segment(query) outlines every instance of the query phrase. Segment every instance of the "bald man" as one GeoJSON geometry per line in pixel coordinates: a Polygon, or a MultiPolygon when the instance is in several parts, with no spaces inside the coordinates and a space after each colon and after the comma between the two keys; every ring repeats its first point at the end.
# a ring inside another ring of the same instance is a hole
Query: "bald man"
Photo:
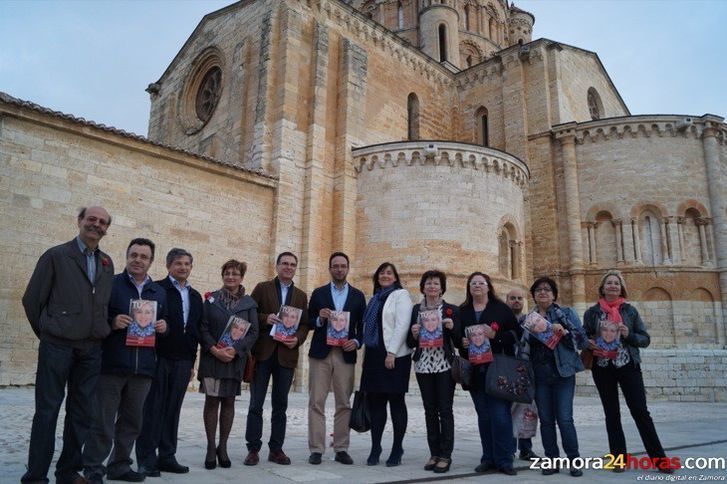
{"type": "MultiPolygon", "coordinates": [[[[520,324],[524,321],[525,315],[523,312],[525,301],[525,293],[520,289],[513,289],[506,295],[506,303],[512,310],[520,324]]],[[[520,451],[519,458],[526,461],[538,457],[532,450],[532,438],[522,439],[518,439],[517,445],[520,451]]],[[[512,407],[514,413],[517,404],[512,407]]]]}
{"type": "Polygon", "coordinates": [[[37,369],[35,385],[35,412],[31,431],[27,471],[21,482],[48,482],[47,474],[54,454],[56,424],[60,407],[64,399],[66,386],[68,390],[63,436],[63,448],[55,470],[56,483],[63,484],[86,482],[78,473],[82,468],[81,449],[88,433],[97,383],[101,368],[101,342],[111,331],[107,317],[114,273],[112,259],[99,249],[99,241],[104,237],[111,222],[111,215],[102,207],[95,206],[81,209],[77,217],[78,235],[70,241],[47,250],[40,258],[25,291],[22,301],[28,321],[39,340],[37,369]]]}

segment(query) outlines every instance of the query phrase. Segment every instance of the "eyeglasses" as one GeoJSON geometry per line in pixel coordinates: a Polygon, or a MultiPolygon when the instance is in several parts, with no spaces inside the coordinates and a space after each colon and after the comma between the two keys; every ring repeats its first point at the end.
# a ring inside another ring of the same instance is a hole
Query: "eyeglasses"
{"type": "Polygon", "coordinates": [[[471,283],[470,281],[470,286],[488,286],[487,282],[481,281],[472,281],[471,283]]]}
{"type": "Polygon", "coordinates": [[[542,286],[537,288],[533,291],[536,293],[543,292],[553,292],[551,287],[546,286],[542,286]]]}

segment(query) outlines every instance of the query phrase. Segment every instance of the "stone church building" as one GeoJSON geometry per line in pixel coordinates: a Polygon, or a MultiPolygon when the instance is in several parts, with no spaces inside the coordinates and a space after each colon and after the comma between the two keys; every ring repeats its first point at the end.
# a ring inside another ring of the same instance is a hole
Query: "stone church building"
{"type": "MultiPolygon", "coordinates": [[[[476,269],[490,274],[501,296],[513,287],[528,288],[535,276],[550,275],[561,285],[560,301],[581,313],[596,300],[598,279],[608,267],[624,271],[631,301],[639,308],[653,338],[643,362],[649,394],[684,400],[726,399],[727,389],[727,124],[717,115],[632,115],[595,52],[545,39],[532,40],[534,16],[502,0],[244,0],[205,16],[158,80],[148,86],[152,110],[146,139],[0,94],[1,211],[4,219],[0,262],[5,266],[0,302],[0,385],[33,383],[36,343],[19,301],[37,257],[50,246],[73,237],[76,207],[101,202],[115,218],[103,245],[121,270],[127,240],[144,235],[158,242],[158,255],[177,245],[195,254],[192,284],[203,292],[220,286],[218,267],[231,256],[248,261],[247,288],[272,276],[275,254],[290,249],[301,258],[296,284],[308,291],[327,281],[328,255],[342,249],[352,257],[352,282],[370,294],[372,271],[385,259],[396,264],[412,295],[418,297],[418,276],[432,267],[448,272],[448,302],[462,302],[466,276],[476,269]]],[[[295,388],[306,385],[306,357],[302,356],[295,388]]],[[[152,275],[164,276],[163,258],[158,256],[152,275]]]]}

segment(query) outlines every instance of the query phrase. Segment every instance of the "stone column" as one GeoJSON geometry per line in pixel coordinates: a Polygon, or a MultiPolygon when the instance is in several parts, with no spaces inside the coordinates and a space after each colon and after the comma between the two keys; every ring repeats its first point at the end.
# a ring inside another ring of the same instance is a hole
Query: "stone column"
{"type": "Polygon", "coordinates": [[[622,235],[624,254],[624,261],[626,264],[634,262],[635,258],[634,237],[632,227],[632,223],[629,219],[625,223],[621,223],[622,231],[622,235]]]}
{"type": "Polygon", "coordinates": [[[624,257],[622,233],[622,221],[618,219],[612,221],[616,235],[617,262],[617,265],[623,265],[624,261],[624,257]]]}
{"type": "Polygon", "coordinates": [[[597,264],[596,240],[595,237],[595,229],[598,223],[590,222],[586,222],[585,224],[589,249],[589,263],[593,265],[597,264]]]}
{"type": "Polygon", "coordinates": [[[705,115],[701,119],[704,123],[704,129],[702,135],[704,155],[707,177],[710,206],[713,223],[715,247],[715,255],[716,269],[719,275],[720,288],[722,307],[722,318],[721,325],[723,342],[725,337],[725,323],[727,323],[727,195],[726,177],[724,166],[727,160],[720,159],[720,144],[725,144],[725,137],[724,118],[712,115],[705,115]]]}
{"type": "Polygon", "coordinates": [[[643,263],[642,259],[641,250],[640,232],[638,220],[634,218],[631,221],[633,232],[634,251],[635,255],[635,259],[637,263],[641,264],[643,263]]]}
{"type": "Polygon", "coordinates": [[[679,242],[677,223],[677,217],[673,216],[668,216],[667,221],[668,235],[671,248],[671,257],[672,263],[676,265],[681,263],[681,252],[679,242]]]}
{"type": "Polygon", "coordinates": [[[708,222],[703,218],[696,218],[695,222],[698,228],[700,244],[702,265],[707,265],[710,261],[709,253],[708,252],[706,227],[708,222]]]}
{"type": "MultiPolygon", "coordinates": [[[[684,240],[684,227],[685,217],[677,217],[678,236],[680,251],[681,255],[685,255],[686,246],[684,240]]],[[[684,258],[682,258],[682,262],[684,262],[684,258]]]]}
{"type": "Polygon", "coordinates": [[[565,199],[569,248],[569,271],[571,276],[572,296],[572,304],[580,308],[585,306],[585,289],[583,255],[583,249],[581,235],[581,218],[576,149],[575,148],[575,123],[570,123],[556,134],[556,138],[560,141],[564,174],[564,186],[566,195],[565,199]]]}

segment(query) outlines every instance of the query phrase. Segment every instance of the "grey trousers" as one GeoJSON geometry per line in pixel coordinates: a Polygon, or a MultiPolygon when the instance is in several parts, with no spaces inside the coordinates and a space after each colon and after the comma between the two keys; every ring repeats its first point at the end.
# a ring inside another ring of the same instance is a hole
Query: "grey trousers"
{"type": "Polygon", "coordinates": [[[134,443],[141,430],[144,404],[152,382],[151,378],[133,375],[124,376],[120,375],[102,374],[99,379],[97,389],[98,400],[93,421],[83,452],[83,464],[86,477],[101,477],[107,472],[110,477],[117,477],[131,470],[132,461],[130,457],[134,443]],[[113,443],[113,449],[106,468],[104,462],[111,451],[113,443]]]}

